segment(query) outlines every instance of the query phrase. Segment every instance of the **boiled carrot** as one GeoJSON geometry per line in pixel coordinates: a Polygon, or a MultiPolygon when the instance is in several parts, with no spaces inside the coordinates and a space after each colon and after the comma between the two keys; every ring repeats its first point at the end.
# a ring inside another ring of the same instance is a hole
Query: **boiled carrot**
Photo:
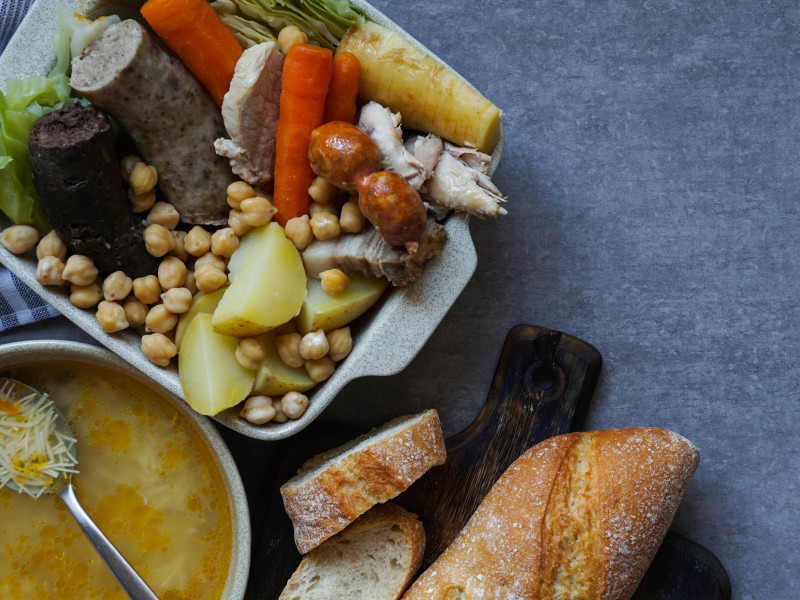
{"type": "Polygon", "coordinates": [[[338,121],[343,121],[354,124],[357,110],[356,99],[358,93],[360,76],[360,60],[352,53],[345,51],[334,57],[332,77],[329,91],[326,99],[325,122],[338,121]]]}
{"type": "Polygon", "coordinates": [[[315,177],[308,158],[308,151],[311,132],[324,122],[325,103],[331,79],[333,66],[333,56],[330,50],[308,44],[297,43],[291,46],[284,60],[276,141],[276,156],[274,172],[274,205],[278,210],[274,220],[284,226],[289,219],[307,214],[310,204],[309,187],[315,177]]]}
{"type": "Polygon", "coordinates": [[[141,8],[142,15],[155,32],[182,61],[207,90],[219,107],[222,105],[223,99],[230,86],[236,64],[243,51],[241,45],[223,23],[209,3],[205,0],[148,0],[141,8]]]}

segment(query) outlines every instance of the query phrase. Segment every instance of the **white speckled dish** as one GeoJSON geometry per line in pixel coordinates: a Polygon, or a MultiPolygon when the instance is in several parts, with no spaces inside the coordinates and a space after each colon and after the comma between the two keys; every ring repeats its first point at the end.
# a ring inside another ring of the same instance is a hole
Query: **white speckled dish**
{"type": "Polygon", "coordinates": [[[108,368],[129,376],[143,385],[152,388],[174,406],[182,416],[194,424],[196,430],[205,441],[217,464],[217,468],[225,484],[232,521],[232,549],[228,577],[221,600],[241,600],[244,596],[248,579],[251,549],[251,528],[246,493],[236,465],[222,437],[207,418],[198,414],[189,407],[182,398],[161,389],[126,361],[102,348],[87,344],[65,341],[30,341],[0,345],[0,369],[4,370],[18,366],[43,365],[57,361],[70,361],[92,366],[108,368]]]}
{"type": "MultiPolygon", "coordinates": [[[[435,257],[426,264],[422,277],[410,286],[392,289],[373,310],[354,324],[355,342],[352,353],[337,369],[332,377],[309,394],[309,408],[301,418],[281,424],[254,425],[239,417],[235,407],[213,417],[220,423],[242,434],[256,439],[275,440],[287,437],[303,429],[321,413],[348,382],[359,377],[395,374],[407,366],[421,349],[469,281],[478,263],[467,217],[451,216],[444,225],[450,237],[442,254],[435,257]]],[[[55,60],[52,44],[56,29],[55,8],[66,3],[84,14],[107,14],[116,12],[123,16],[136,16],[127,2],[125,8],[99,0],[37,0],[0,59],[0,85],[4,90],[6,79],[46,73],[55,60]]],[[[67,291],[39,285],[35,278],[36,261],[34,256],[15,256],[0,246],[0,261],[64,315],[100,342],[175,395],[183,396],[176,366],[165,369],[151,364],[140,351],[140,337],[133,332],[122,332],[110,335],[102,331],[92,311],[79,309],[70,304],[67,291]]],[[[372,20],[401,33],[426,52],[430,52],[385,16],[362,0],[351,0],[363,8],[372,20]]],[[[493,155],[489,173],[494,173],[502,153],[505,139],[502,134],[493,155]]],[[[0,228],[8,227],[9,221],[0,214],[0,228]]]]}

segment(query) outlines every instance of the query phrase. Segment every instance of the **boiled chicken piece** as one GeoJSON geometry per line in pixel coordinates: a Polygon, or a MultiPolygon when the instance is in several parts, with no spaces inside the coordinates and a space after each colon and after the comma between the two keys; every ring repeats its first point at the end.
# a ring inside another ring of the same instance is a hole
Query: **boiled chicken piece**
{"type": "Polygon", "coordinates": [[[447,233],[442,226],[429,219],[427,229],[417,251],[411,255],[402,248],[393,248],[386,244],[377,230],[369,226],[356,235],[342,235],[323,241],[314,241],[303,251],[302,256],[307,275],[317,278],[322,271],[337,268],[347,273],[359,272],[365,275],[374,277],[385,276],[396,286],[404,286],[413,282],[421,275],[424,262],[429,258],[441,252],[447,237],[447,233]]]}
{"type": "Polygon", "coordinates": [[[382,166],[384,170],[394,171],[406,179],[415,189],[419,189],[430,174],[423,163],[404,147],[400,125],[401,121],[401,113],[393,113],[373,100],[362,107],[357,125],[361,129],[374,141],[380,150],[382,166]]]}
{"type": "MultiPolygon", "coordinates": [[[[428,175],[432,174],[443,150],[443,142],[441,138],[433,133],[426,135],[412,135],[404,141],[404,146],[407,151],[414,155],[414,157],[422,163],[428,175]]],[[[425,190],[423,186],[420,190],[425,190]]]]}
{"type": "Polygon", "coordinates": [[[272,182],[275,157],[275,138],[278,120],[283,56],[274,42],[266,42],[251,47],[244,51],[236,65],[230,88],[224,97],[222,108],[223,121],[230,139],[218,138],[214,145],[217,154],[228,158],[233,172],[252,185],[263,186],[272,182]]]}
{"type": "Polygon", "coordinates": [[[457,210],[484,217],[494,217],[507,214],[506,210],[499,205],[506,200],[501,193],[486,174],[490,160],[489,156],[476,150],[456,146],[444,141],[444,148],[433,172],[432,177],[425,182],[426,192],[423,197],[427,201],[438,206],[457,210]]]}

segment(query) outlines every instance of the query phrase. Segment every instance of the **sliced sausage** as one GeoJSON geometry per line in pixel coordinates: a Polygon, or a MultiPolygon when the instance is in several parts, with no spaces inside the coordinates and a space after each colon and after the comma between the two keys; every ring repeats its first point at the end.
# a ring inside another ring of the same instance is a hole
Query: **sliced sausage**
{"type": "Polygon", "coordinates": [[[158,169],[159,187],[166,199],[174,205],[185,223],[218,225],[227,222],[226,188],[234,179],[226,160],[215,153],[214,141],[226,134],[220,112],[207,92],[177,57],[165,48],[139,22],[127,20],[110,27],[79,56],[73,60],[71,86],[94,104],[114,117],[134,140],[144,160],[158,169]]]}
{"type": "Polygon", "coordinates": [[[121,269],[130,277],[139,277],[156,272],[159,260],[147,253],[143,237],[143,223],[132,212],[123,187],[123,178],[114,147],[114,136],[110,120],[106,114],[94,107],[73,106],[60,109],[44,116],[34,124],[29,137],[30,160],[33,177],[43,207],[57,234],[72,251],[90,257],[104,275],[121,269]]]}

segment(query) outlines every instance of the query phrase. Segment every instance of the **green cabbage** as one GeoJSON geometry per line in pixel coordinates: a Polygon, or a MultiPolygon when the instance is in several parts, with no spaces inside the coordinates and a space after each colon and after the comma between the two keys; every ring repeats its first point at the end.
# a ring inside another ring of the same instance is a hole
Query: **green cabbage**
{"type": "Polygon", "coordinates": [[[253,21],[253,36],[239,22],[235,32],[246,37],[257,44],[256,37],[263,34],[263,28],[267,28],[275,38],[282,28],[288,25],[295,25],[308,35],[309,40],[329,49],[334,49],[349,27],[365,18],[365,13],[347,0],[221,0],[213,4],[219,15],[228,15],[223,19],[230,28],[230,16],[236,16],[233,10],[234,5],[240,13],[239,17],[247,17],[253,21]],[[260,35],[256,30],[255,25],[260,25],[262,29],[260,35]]]}

